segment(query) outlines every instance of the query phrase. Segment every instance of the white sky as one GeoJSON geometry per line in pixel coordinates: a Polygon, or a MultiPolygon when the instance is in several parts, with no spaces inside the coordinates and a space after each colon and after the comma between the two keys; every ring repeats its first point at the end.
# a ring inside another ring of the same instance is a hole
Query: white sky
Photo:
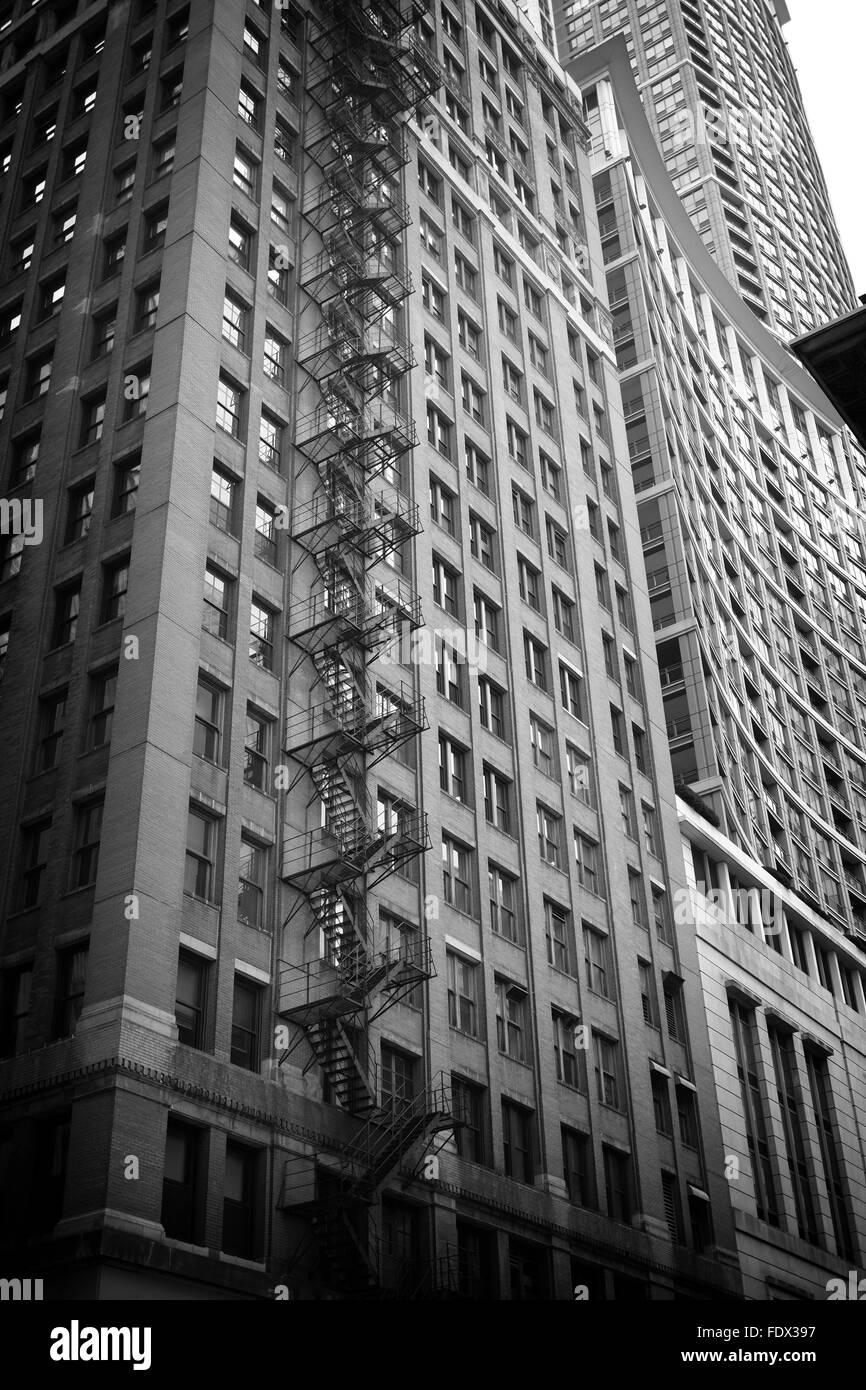
{"type": "Polygon", "coordinates": [[[798,75],[807,115],[858,296],[866,293],[866,160],[863,147],[866,134],[866,104],[863,97],[866,84],[866,0],[787,0],[792,19],[782,30],[798,75]]]}

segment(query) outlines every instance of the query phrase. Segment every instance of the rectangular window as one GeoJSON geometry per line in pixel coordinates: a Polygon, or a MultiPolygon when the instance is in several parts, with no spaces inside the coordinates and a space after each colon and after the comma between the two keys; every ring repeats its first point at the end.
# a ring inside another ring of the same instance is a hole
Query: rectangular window
{"type": "Polygon", "coordinates": [[[241,414],[243,394],[240,388],[234,385],[224,377],[220,376],[218,386],[216,421],[217,426],[236,438],[240,438],[241,430],[241,414]]]}
{"type": "Polygon", "coordinates": [[[262,987],[240,975],[235,973],[234,984],[230,1059],[233,1064],[255,1072],[259,1067],[261,1040],[262,987]]]}
{"type": "Polygon", "coordinates": [[[818,1144],[827,1188],[837,1253],[844,1259],[853,1258],[852,1234],[854,1227],[844,1175],[845,1169],[839,1143],[839,1131],[833,1104],[832,1092],[826,1059],[808,1046],[805,1050],[805,1062],[816,1126],[818,1144]]]}
{"type": "Polygon", "coordinates": [[[527,679],[539,689],[545,692],[548,688],[547,667],[547,649],[538,641],[528,633],[524,632],[524,647],[525,671],[527,679]]]}
{"type": "Polygon", "coordinates": [[[483,595],[476,591],[473,599],[474,613],[474,625],[475,635],[478,640],[483,642],[495,651],[499,652],[499,610],[483,595]]]}
{"type": "Polygon", "coordinates": [[[244,743],[244,782],[267,794],[269,786],[269,751],[271,722],[258,714],[249,704],[247,710],[244,743]]]}
{"type": "Polygon", "coordinates": [[[88,943],[84,942],[58,951],[52,1038],[56,1039],[71,1036],[74,1032],[83,1007],[88,957],[88,943]]]}
{"type": "Polygon", "coordinates": [[[222,723],[223,693],[220,688],[212,684],[207,678],[200,675],[197,684],[193,748],[193,754],[217,765],[220,760],[222,723]]]}
{"type": "Polygon", "coordinates": [[[555,778],[557,774],[555,746],[555,730],[530,712],[530,739],[535,766],[546,775],[555,778]]]}
{"type": "Polygon", "coordinates": [[[27,909],[39,904],[42,879],[48,860],[48,849],[52,822],[50,817],[22,828],[22,844],[17,897],[16,901],[18,909],[27,909]]]}
{"type": "Polygon", "coordinates": [[[104,567],[103,592],[100,614],[100,622],[105,623],[124,616],[125,612],[129,577],[129,557],[104,567]]]}
{"type": "Polygon", "coordinates": [[[586,1208],[594,1209],[596,1205],[592,1147],[590,1136],[562,1126],[561,1130],[562,1144],[563,1174],[570,1202],[586,1208]]]}
{"type": "Polygon", "coordinates": [[[568,910],[548,899],[544,899],[545,917],[545,930],[547,949],[547,957],[550,964],[563,973],[570,974],[573,949],[571,938],[571,914],[568,910]]]}
{"type": "Polygon", "coordinates": [[[473,851],[447,835],[443,834],[442,841],[442,859],[444,901],[459,911],[472,916],[473,910],[472,858],[473,851]]]}
{"type": "Polygon", "coordinates": [[[71,489],[70,488],[64,543],[69,544],[86,537],[89,533],[93,507],[94,485],[92,479],[71,489]]]}
{"type": "Polygon", "coordinates": [[[562,868],[562,817],[538,802],[536,808],[539,851],[542,860],[557,868],[562,868]]]}
{"type": "Polygon", "coordinates": [[[778,1196],[768,1142],[767,1110],[762,1081],[759,1075],[755,1039],[755,1012],[736,999],[728,999],[748,1151],[758,1218],[776,1226],[780,1224],[778,1196]]]}
{"type": "Polygon", "coordinates": [[[454,1114],[464,1122],[455,1129],[455,1136],[458,1154],[463,1159],[482,1164],[486,1162],[485,1092],[483,1088],[462,1079],[452,1073],[451,1080],[454,1114]]]}
{"type": "Polygon", "coordinates": [[[485,820],[507,834],[512,834],[510,807],[510,781],[485,764],[483,777],[485,820]]]}
{"type": "Polygon", "coordinates": [[[56,591],[56,605],[51,644],[52,648],[59,647],[75,640],[79,613],[81,582],[79,578],[74,584],[56,591]]]}
{"type": "Polygon", "coordinates": [[[178,1042],[197,1049],[203,1049],[205,1045],[205,1030],[207,999],[207,988],[210,964],[206,959],[182,948],[179,953],[176,991],[175,1016],[178,1032],[178,1042]]]}
{"type": "Polygon", "coordinates": [[[560,697],[562,708],[579,720],[584,721],[584,715],[582,689],[582,677],[561,662],[559,667],[560,697]]]}
{"type": "Polygon", "coordinates": [[[223,1189],[223,1223],[221,1249],[224,1253],[252,1260],[258,1256],[259,1241],[257,1216],[259,1152],[247,1145],[229,1139],[226,1144],[225,1171],[223,1189]]]}
{"type": "Polygon", "coordinates": [[[440,733],[439,738],[439,777],[441,789],[458,801],[466,801],[468,786],[467,772],[468,768],[468,753],[450,737],[440,733]]]}
{"type": "Polygon", "coordinates": [[[480,1037],[479,1020],[480,966],[448,950],[446,954],[447,970],[447,993],[449,1026],[472,1037],[480,1037]]]}
{"type": "Polygon", "coordinates": [[[619,1045],[617,1041],[594,1031],[593,1038],[595,1049],[595,1063],[598,1099],[601,1103],[620,1111],[623,1107],[623,1089],[620,1066],[619,1045]]]}
{"type": "Polygon", "coordinates": [[[789,1174],[793,1192],[800,1238],[814,1244],[820,1244],[817,1225],[812,1174],[807,1159],[802,1098],[796,1076],[796,1063],[792,1036],[770,1026],[769,1036],[789,1174]]]}
{"type": "Polygon", "coordinates": [[[214,878],[217,822],[195,807],[191,806],[188,813],[184,890],[186,894],[207,901],[212,901],[215,889],[214,878]]]}
{"type": "Polygon", "coordinates": [[[13,1057],[20,1046],[27,1016],[30,1012],[33,966],[32,962],[4,969],[0,981],[0,1057],[13,1057]]]}
{"type": "Polygon", "coordinates": [[[502,1100],[503,1147],[504,1151],[504,1169],[506,1176],[531,1185],[534,1181],[533,1142],[534,1117],[532,1112],[508,1100],[502,1100]]]}
{"type": "Polygon", "coordinates": [[[530,1058],[528,1029],[527,996],[525,988],[504,978],[495,977],[496,1001],[497,1045],[500,1052],[519,1062],[528,1062],[530,1058]]]}
{"type": "Polygon", "coordinates": [[[166,1236],[192,1244],[200,1243],[202,1236],[202,1193],[201,1170],[202,1130],[170,1117],[167,1124],[163,1178],[161,1220],[166,1236]]]}
{"type": "Polygon", "coordinates": [[[251,604],[249,651],[249,658],[251,662],[265,670],[270,671],[274,669],[274,651],[276,620],[276,614],[254,597],[251,604]]]}
{"type": "Polygon", "coordinates": [[[505,738],[505,700],[504,693],[485,677],[479,677],[478,682],[480,714],[481,724],[497,737],[505,738]]]}
{"type": "Polygon", "coordinates": [[[515,944],[522,945],[522,935],[518,907],[517,880],[494,864],[488,863],[488,891],[492,931],[515,944]]]}

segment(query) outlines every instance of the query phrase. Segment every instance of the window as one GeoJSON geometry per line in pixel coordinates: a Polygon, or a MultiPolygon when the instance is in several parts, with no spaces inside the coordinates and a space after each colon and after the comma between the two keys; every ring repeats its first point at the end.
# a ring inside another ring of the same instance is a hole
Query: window
{"type": "Polygon", "coordinates": [[[623,1107],[622,1082],[620,1072],[619,1044],[616,1040],[608,1038],[602,1034],[594,1032],[593,1037],[595,1048],[595,1064],[598,1096],[599,1102],[619,1111],[623,1107]]]}
{"type": "Polygon", "coordinates": [[[286,344],[272,330],[268,329],[265,335],[263,369],[266,376],[281,385],[285,383],[286,344]]]}
{"type": "Polygon", "coordinates": [[[566,570],[570,568],[567,533],[548,516],[545,523],[548,555],[559,565],[566,570]]]}
{"type": "Polygon", "coordinates": [[[230,1060],[232,1064],[253,1071],[258,1071],[261,1045],[260,1034],[261,1011],[263,991],[262,987],[236,973],[234,981],[230,1060]]]}
{"type": "Polygon", "coordinates": [[[34,907],[39,903],[42,877],[47,864],[50,833],[52,824],[51,817],[22,828],[22,846],[17,897],[17,908],[22,909],[34,907]]]}
{"type": "Polygon", "coordinates": [[[537,828],[540,857],[546,862],[557,868],[562,868],[562,817],[541,804],[537,803],[536,813],[537,817],[537,828]]]}
{"type": "MultiPolygon", "coordinates": [[[[12,442],[12,464],[9,485],[12,490],[22,487],[31,481],[35,475],[40,449],[41,436],[39,431],[18,438],[12,442]]],[[[5,385],[0,384],[0,420],[2,420],[5,385]]]]}
{"type": "Polygon", "coordinates": [[[474,608],[474,628],[476,638],[490,647],[494,651],[499,651],[499,610],[481,592],[475,591],[473,604],[474,608]]]}
{"type": "Polygon", "coordinates": [[[658,937],[663,942],[670,943],[671,937],[667,896],[664,890],[652,887],[653,917],[658,937]]]}
{"type": "Polygon", "coordinates": [[[89,533],[93,507],[94,489],[93,479],[69,489],[69,498],[64,543],[69,544],[85,537],[89,533]]]}
{"type": "Polygon", "coordinates": [[[480,714],[480,720],[482,725],[499,738],[505,738],[505,702],[503,692],[485,677],[479,677],[478,681],[480,714]]]}
{"type": "Polygon", "coordinates": [[[478,965],[451,951],[447,951],[447,993],[449,1026],[472,1037],[479,1037],[479,989],[480,969],[478,965]]]}
{"type": "Polygon", "coordinates": [[[88,736],[88,747],[92,749],[105,746],[110,742],[116,693],[117,669],[113,668],[91,676],[90,713],[88,736]]]}
{"type": "Polygon", "coordinates": [[[539,320],[543,320],[543,298],[541,294],[533,284],[524,276],[523,281],[523,298],[526,308],[539,320]]]}
{"type": "Polygon", "coordinates": [[[638,726],[632,723],[632,738],[634,749],[635,764],[638,771],[648,776],[647,742],[645,732],[638,726]]]}
{"type": "Polygon", "coordinates": [[[583,927],[586,983],[589,989],[605,998],[613,998],[610,958],[610,946],[608,936],[584,922],[583,927]]]}
{"type": "Polygon", "coordinates": [[[254,546],[256,556],[272,566],[277,564],[278,551],[276,531],[277,523],[277,510],[270,502],[259,496],[257,500],[255,518],[254,546]]]}
{"type": "Polygon", "coordinates": [[[445,902],[459,911],[472,916],[473,910],[472,869],[472,851],[449,836],[443,833],[442,843],[443,886],[445,902]]]}
{"type": "Polygon", "coordinates": [[[79,807],[76,812],[75,847],[73,855],[71,889],[76,889],[91,885],[96,882],[103,809],[103,803],[99,801],[79,807]]]}
{"type": "Polygon", "coordinates": [[[276,156],[286,163],[289,167],[294,168],[296,163],[296,135],[292,128],[278,114],[275,119],[274,134],[274,151],[276,156]]]}
{"type": "Polygon", "coordinates": [[[632,914],[632,918],[635,924],[644,930],[648,930],[647,906],[643,880],[641,874],[635,870],[629,869],[628,874],[629,891],[632,914]]]}
{"type": "Polygon", "coordinates": [[[260,32],[248,22],[244,25],[243,38],[243,54],[257,66],[264,68],[266,64],[267,44],[260,32]]]}
{"type": "Polygon", "coordinates": [[[418,188],[438,206],[442,205],[442,179],[435,175],[425,160],[418,159],[418,188]]]}
{"type": "Polygon", "coordinates": [[[567,1127],[561,1126],[563,1173],[570,1202],[592,1210],[596,1204],[591,1138],[567,1127]]]}
{"type": "Polygon", "coordinates": [[[415,1082],[416,1058],[384,1043],[381,1048],[380,1085],[381,1097],[383,1108],[389,1101],[393,1107],[411,1101],[415,1094],[415,1082]]]}
{"type": "Polygon", "coordinates": [[[234,156],[233,171],[233,180],[234,186],[251,198],[255,196],[256,188],[256,167],[251,156],[247,155],[239,146],[234,156]]]}
{"type": "Polygon", "coordinates": [[[495,977],[496,1004],[497,1043],[499,1051],[517,1061],[528,1062],[529,1058],[527,994],[523,987],[503,978],[495,977]]]}
{"type": "Polygon", "coordinates": [[[254,597],[251,604],[249,658],[254,664],[269,672],[274,669],[275,613],[254,597]]]}
{"type": "Polygon", "coordinates": [[[57,966],[54,1014],[52,1034],[53,1039],[71,1036],[74,1032],[83,1007],[87,968],[88,944],[82,943],[57,951],[57,966]]]}
{"type": "Polygon", "coordinates": [[[159,303],[159,283],[157,282],[138,291],[136,298],[136,312],[135,331],[140,332],[155,327],[157,318],[159,303]]]}
{"type": "Polygon", "coordinates": [[[582,690],[582,677],[561,662],[559,663],[560,693],[562,708],[578,719],[584,721],[582,690]]]}
{"type": "Polygon", "coordinates": [[[667,1029],[669,1037],[675,1041],[686,1042],[686,1028],[682,994],[683,980],[669,972],[664,979],[664,1001],[667,1029]]]}
{"type": "Polygon", "coordinates": [[[99,441],[102,438],[106,406],[106,396],[102,395],[85,401],[82,405],[82,423],[80,439],[80,447],[84,448],[99,441]]]}
{"type": "Polygon", "coordinates": [[[534,519],[534,502],[516,486],[512,486],[512,505],[515,524],[529,536],[533,537],[535,532],[534,519]]]}
{"type": "Polygon", "coordinates": [[[210,966],[206,959],[181,948],[178,959],[175,1011],[175,1018],[178,1030],[178,1042],[197,1049],[205,1048],[205,1028],[207,1001],[207,989],[210,966]]]}
{"type": "Polygon", "coordinates": [[[281,456],[281,443],[282,427],[280,422],[263,410],[260,423],[258,453],[260,462],[266,466],[278,472],[280,468],[281,456]]]}
{"type": "Polygon", "coordinates": [[[267,793],[269,785],[269,753],[271,725],[269,720],[258,714],[249,704],[247,708],[244,742],[245,763],[244,768],[244,780],[247,784],[267,793]]]}
{"type": "Polygon", "coordinates": [[[774,1225],[779,1225],[778,1197],[767,1137],[767,1110],[762,1083],[758,1071],[754,1012],[736,999],[728,999],[745,1127],[758,1218],[774,1225]]]}
{"type": "Polygon", "coordinates": [[[510,781],[486,764],[483,770],[483,778],[485,817],[488,822],[507,834],[511,834],[510,801],[510,781]]]}
{"type": "Polygon", "coordinates": [[[630,788],[619,784],[619,793],[622,823],[624,834],[630,839],[637,840],[637,825],[633,794],[630,788]]]}
{"type": "Polygon", "coordinates": [[[579,884],[595,894],[599,894],[599,879],[598,844],[575,830],[574,839],[575,857],[579,884]]]}
{"type": "Polygon", "coordinates": [[[451,459],[451,438],[452,426],[445,416],[433,406],[428,404],[426,413],[427,427],[427,441],[446,458],[451,459]]]}
{"type": "Polygon", "coordinates": [[[81,583],[80,579],[73,584],[56,591],[56,604],[51,646],[55,648],[75,640],[80,604],[80,591],[81,583]]]}
{"type": "Polygon", "coordinates": [[[467,751],[447,735],[439,733],[439,780],[441,789],[456,800],[466,802],[468,783],[467,777],[468,757],[467,751]]]}
{"type": "Polygon", "coordinates": [[[427,376],[433,379],[448,391],[450,379],[450,356],[438,346],[434,339],[425,334],[425,371],[427,376]]]}
{"type": "Polygon", "coordinates": [[[460,309],[458,313],[458,340],[461,347],[478,361],[481,357],[481,331],[475,323],[460,309]]]}
{"type": "Polygon", "coordinates": [[[848,1258],[852,1251],[851,1235],[853,1227],[849,1201],[843,1177],[844,1167],[839,1148],[838,1127],[835,1118],[831,1088],[826,1059],[808,1046],[804,1049],[806,1069],[817,1130],[817,1141],[825,1177],[837,1251],[843,1258],[848,1258]]]}
{"type": "Polygon", "coordinates": [[[53,349],[27,360],[26,368],[24,400],[29,402],[42,397],[48,393],[51,381],[53,358],[53,349]]]}
{"type": "Polygon", "coordinates": [[[93,339],[92,356],[94,360],[107,355],[112,351],[115,343],[117,304],[93,318],[93,339]]]}
{"type": "Polygon", "coordinates": [[[560,501],[562,497],[562,471],[559,465],[555,464],[547,455],[540,451],[539,456],[542,486],[555,500],[560,501]]]}
{"type": "Polygon", "coordinates": [[[484,425],[486,420],[486,394],[465,373],[461,375],[461,401],[463,410],[468,414],[479,424],[484,425]]]}
{"type": "Polygon", "coordinates": [[[243,394],[240,389],[224,377],[220,376],[218,385],[216,425],[236,438],[240,438],[241,430],[241,415],[243,394]]]}
{"type": "Polygon", "coordinates": [[[65,148],[62,153],[61,174],[61,179],[65,180],[80,176],[83,172],[85,167],[87,154],[87,143],[84,141],[65,148]]]}
{"type": "Polygon", "coordinates": [[[257,1257],[259,1243],[257,1213],[258,1151],[247,1145],[228,1139],[226,1146],[221,1250],[225,1253],[251,1260],[257,1257]]]}
{"type": "Polygon", "coordinates": [[[576,644],[575,604],[553,586],[552,593],[554,625],[557,632],[571,642],[576,644]]]}
{"type": "Polygon", "coordinates": [[[129,576],[129,556],[103,567],[103,591],[99,619],[102,624],[124,616],[129,576]]]}
{"type": "Polygon", "coordinates": [[[550,964],[564,973],[570,974],[572,953],[571,940],[571,919],[569,910],[545,898],[544,902],[545,916],[545,929],[547,948],[547,957],[550,964]]]}
{"type": "Polygon", "coordinates": [[[176,149],[176,141],[175,134],[171,135],[153,144],[153,179],[157,179],[171,172],[174,164],[176,149]]]}
{"type": "Polygon", "coordinates": [[[529,339],[530,359],[534,367],[545,376],[550,377],[549,360],[549,350],[530,332],[529,339]]]}
{"type": "Polygon", "coordinates": [[[40,698],[36,754],[34,771],[38,773],[54,768],[59,761],[64,729],[67,691],[64,691],[40,698]]]}
{"type": "MultiPolygon", "coordinates": [[[[131,201],[133,196],[136,180],[136,163],[133,159],[114,173],[114,194],[115,202],[118,206],[131,201]]],[[[128,119],[139,119],[136,117],[129,117],[128,119]]]]}
{"type": "Polygon", "coordinates": [[[32,962],[4,969],[0,981],[0,1058],[14,1056],[20,1044],[26,1018],[30,1010],[33,969],[32,962]]]}
{"type": "Polygon", "coordinates": [[[440,481],[431,473],[429,483],[429,495],[431,520],[451,535],[455,535],[456,496],[440,481]]]}
{"type": "Polygon", "coordinates": [[[670,1138],[674,1136],[668,1082],[666,1076],[651,1067],[650,1076],[655,1124],[656,1132],[670,1138]]]}
{"type": "MultiPolygon", "coordinates": [[[[684,1146],[695,1150],[699,1148],[699,1131],[696,1095],[691,1086],[686,1084],[684,1078],[678,1078],[676,1086],[679,1131],[681,1140],[684,1146]]],[[[814,1229],[813,1236],[808,1238],[814,1241],[814,1229]]]]}
{"type": "Polygon", "coordinates": [[[490,488],[490,461],[468,438],[464,442],[465,452],[466,472],[468,480],[483,493],[489,496],[490,488]]]}
{"type": "MultiPolygon", "coordinates": [[[[654,1028],[659,1028],[659,1022],[655,984],[651,963],[638,959],[638,969],[643,1017],[646,1024],[654,1028]]],[[[634,876],[629,872],[630,880],[634,876]]]]}
{"type": "Polygon", "coordinates": [[[52,220],[54,241],[55,247],[67,244],[73,238],[77,215],[77,205],[73,203],[55,213],[52,220]]]}
{"type": "Polygon", "coordinates": [[[528,468],[527,436],[510,418],[507,422],[506,435],[508,452],[513,461],[523,468],[528,468]]]}
{"type": "Polygon", "coordinates": [[[530,712],[530,738],[533,756],[533,761],[536,767],[550,777],[557,777],[554,730],[535,715],[530,712]]]}
{"type": "Polygon", "coordinates": [[[202,1185],[200,1177],[201,1159],[201,1131],[196,1127],[169,1117],[167,1124],[162,1196],[161,1220],[167,1237],[191,1243],[200,1243],[202,1235],[202,1185]]]}
{"type": "Polygon", "coordinates": [[[528,680],[538,688],[544,691],[548,690],[547,665],[547,648],[528,633],[524,631],[524,648],[525,672],[528,680]]]}
{"type": "Polygon", "coordinates": [[[461,201],[452,196],[451,204],[452,214],[452,223],[456,230],[462,234],[470,243],[475,244],[475,218],[461,201]]]}
{"type": "Polygon", "coordinates": [[[39,288],[39,319],[43,320],[56,315],[60,312],[65,294],[65,274],[44,282],[39,288]]]}
{"type": "Polygon", "coordinates": [[[533,1130],[534,1118],[532,1112],[508,1100],[502,1100],[502,1117],[504,1160],[505,1175],[518,1181],[530,1184],[534,1182],[533,1145],[533,1130]]]}
{"type": "Polygon", "coordinates": [[[184,893],[211,902],[214,894],[214,867],[217,825],[214,820],[196,807],[190,806],[188,814],[184,893]]]}
{"type": "Polygon", "coordinates": [[[461,671],[461,663],[455,650],[437,636],[435,640],[436,672],[436,683],[438,693],[459,707],[463,707],[463,695],[461,671]]]}
{"type": "Polygon", "coordinates": [[[496,543],[495,532],[475,515],[470,512],[470,548],[472,556],[492,572],[496,572],[495,556],[496,552],[496,543]]]}
{"type": "Polygon", "coordinates": [[[658,823],[655,809],[642,802],[642,813],[645,845],[648,852],[657,857],[660,851],[658,823]]]}
{"type": "Polygon", "coordinates": [[[147,254],[164,246],[168,219],[168,208],[167,203],[145,214],[145,227],[143,249],[144,253],[147,254]]]}
{"type": "Polygon", "coordinates": [[[135,510],[140,476],[140,456],[136,455],[117,464],[115,470],[114,494],[113,499],[112,516],[116,517],[135,510]]]}
{"type": "Polygon", "coordinates": [[[556,1074],[557,1080],[585,1094],[588,1089],[585,1050],[582,1044],[582,1030],[577,1018],[554,1008],[551,1010],[556,1074]]]}
{"type": "Polygon", "coordinates": [[[289,293],[290,277],[285,248],[271,245],[269,249],[268,272],[268,293],[280,304],[287,306],[289,301],[289,293]]]}
{"type": "Polygon", "coordinates": [[[229,242],[228,255],[231,260],[246,270],[250,269],[252,238],[252,234],[240,225],[233,218],[229,230],[229,242]]]}
{"type": "Polygon", "coordinates": [[[533,394],[535,419],[537,424],[548,434],[552,435],[555,430],[555,416],[553,406],[538,392],[534,390],[533,394]]]}
{"type": "Polygon", "coordinates": [[[517,888],[517,880],[494,864],[488,863],[488,891],[492,931],[515,944],[522,945],[522,940],[518,911],[517,888]]]}
{"type": "Polygon", "coordinates": [[[433,594],[433,601],[438,606],[454,616],[458,616],[459,608],[458,592],[459,574],[448,566],[434,554],[432,568],[433,594]]]}
{"type": "Polygon", "coordinates": [[[299,75],[284,57],[280,54],[277,75],[278,92],[290,100],[295,101],[299,82],[299,75]]]}
{"type": "Polygon", "coordinates": [[[260,116],[261,98],[258,92],[245,80],[241,80],[238,99],[238,115],[245,123],[255,130],[260,129],[260,116]]]}
{"type": "Polygon", "coordinates": [[[455,277],[457,285],[473,299],[477,298],[477,280],[478,272],[460,252],[455,252],[454,260],[455,266],[455,277]]]}
{"type": "Polygon", "coordinates": [[[197,685],[194,730],[193,751],[195,755],[213,763],[219,763],[221,738],[223,695],[221,690],[200,674],[197,685]]]}
{"type": "MultiPolygon", "coordinates": [[[[769,1026],[769,1037],[789,1175],[793,1191],[799,1236],[813,1244],[819,1244],[812,1173],[807,1158],[802,1095],[796,1078],[797,1064],[791,1035],[776,1027],[769,1026]]],[[[697,1147],[697,1136],[695,1132],[690,1147],[697,1147]]],[[[695,1100],[689,1091],[690,1100],[695,1100]]]]}
{"type": "Polygon", "coordinates": [[[442,253],[444,238],[442,233],[426,214],[422,212],[419,217],[419,235],[422,248],[433,258],[439,262],[442,258],[442,253]]]}
{"type": "Polygon", "coordinates": [[[485,1092],[483,1088],[462,1079],[452,1073],[451,1078],[452,1097],[454,1112],[464,1122],[454,1131],[458,1153],[461,1158],[481,1164],[486,1162],[485,1092]]]}
{"type": "Polygon", "coordinates": [[[506,285],[513,288],[514,276],[514,262],[498,245],[494,245],[494,268],[497,275],[506,285]]]}
{"type": "Polygon", "coordinates": [[[104,279],[109,278],[118,272],[125,258],[126,236],[126,229],[104,240],[104,279]]]}
{"type": "Polygon", "coordinates": [[[427,275],[422,273],[422,304],[437,320],[444,321],[445,313],[446,293],[427,275]]]}

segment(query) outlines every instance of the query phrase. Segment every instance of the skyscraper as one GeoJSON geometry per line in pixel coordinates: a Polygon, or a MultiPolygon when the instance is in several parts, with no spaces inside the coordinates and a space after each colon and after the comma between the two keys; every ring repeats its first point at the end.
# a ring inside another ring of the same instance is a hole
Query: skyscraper
{"type": "Polygon", "coordinates": [[[820,394],[746,310],[690,228],[640,114],[621,44],[588,57],[580,91],[528,17],[514,4],[309,3],[131,0],[122,5],[16,1],[0,16],[1,478],[5,498],[0,590],[3,843],[9,847],[0,942],[3,1232],[20,1273],[46,1277],[46,1296],[572,1299],[767,1297],[809,1294],[863,1242],[863,1193],[854,1135],[863,1014],[861,804],[857,688],[844,672],[863,655],[855,536],[835,555],[812,510],[859,498],[866,471],[820,394]],[[769,612],[789,636],[791,678],[773,679],[769,612]],[[795,579],[803,596],[800,643],[789,620],[795,579]],[[756,574],[760,538],[778,581],[756,574]],[[806,775],[807,745],[828,780],[806,775]]]}
{"type": "Polygon", "coordinates": [[[863,1194],[858,1126],[862,1103],[855,1083],[864,1056],[864,850],[866,766],[861,758],[866,710],[866,561],[861,520],[866,472],[862,450],[813,381],[756,319],[707,254],[676,195],[641,107],[621,35],[588,53],[571,68],[584,94],[592,135],[594,186],[662,690],[696,932],[745,1290],[749,1298],[825,1297],[829,1279],[843,1277],[863,1240],[863,1194]]]}
{"type": "Polygon", "coordinates": [[[796,74],[782,32],[790,17],[784,0],[585,0],[556,0],[554,19],[560,60],[567,65],[593,45],[619,32],[624,36],[646,114],[676,188],[705,245],[755,315],[787,340],[855,307],[857,300],[804,111],[796,74]]]}
{"type": "Polygon", "coordinates": [[[5,1225],[21,1266],[51,1265],[52,1292],[126,1297],[185,1288],[214,1297],[345,1296],[377,1290],[518,1298],[736,1293],[739,1279],[694,938],[674,924],[685,883],[609,325],[580,94],[537,48],[517,9],[420,12],[397,4],[293,7],[146,3],[81,8],[13,6],[3,30],[3,443],[9,499],[43,504],[43,543],[12,533],[3,550],[3,827],[10,850],[2,941],[5,1225]]]}

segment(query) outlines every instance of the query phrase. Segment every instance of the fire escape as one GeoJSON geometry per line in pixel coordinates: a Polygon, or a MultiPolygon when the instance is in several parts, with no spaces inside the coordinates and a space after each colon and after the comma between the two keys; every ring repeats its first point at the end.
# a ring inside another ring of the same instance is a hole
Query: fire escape
{"type": "Polygon", "coordinates": [[[391,1169],[423,1138],[442,1128],[447,1111],[443,1086],[401,1103],[379,1104],[376,1061],[369,1037],[369,1023],[433,974],[428,943],[382,942],[367,905],[370,889],[430,847],[425,815],[401,804],[374,804],[368,789],[369,769],[427,726],[422,699],[409,683],[396,688],[373,681],[368,667],[389,648],[421,625],[420,601],[411,584],[383,562],[421,529],[418,509],[400,489],[399,461],[418,443],[413,421],[400,408],[398,384],[415,363],[411,348],[398,326],[398,309],[413,289],[403,264],[402,236],[411,219],[399,193],[399,172],[408,161],[404,117],[439,84],[438,68],[407,33],[421,6],[400,0],[319,0],[308,12],[307,122],[300,281],[313,327],[300,335],[297,360],[305,375],[304,397],[314,408],[299,411],[295,432],[295,500],[290,525],[296,578],[287,634],[299,653],[291,675],[308,674],[309,698],[287,715],[283,748],[295,770],[293,786],[307,779],[319,824],[283,839],[282,879],[296,897],[286,922],[304,918],[304,963],[281,965],[278,1013],[299,1031],[286,1056],[304,1039],[325,1080],[327,1097],[365,1122],[335,1171],[324,1170],[312,1208],[302,1200],[286,1204],[310,1217],[323,1263],[336,1283],[350,1245],[361,1285],[376,1287],[370,1271],[368,1222],[357,1217],[391,1169]]]}

